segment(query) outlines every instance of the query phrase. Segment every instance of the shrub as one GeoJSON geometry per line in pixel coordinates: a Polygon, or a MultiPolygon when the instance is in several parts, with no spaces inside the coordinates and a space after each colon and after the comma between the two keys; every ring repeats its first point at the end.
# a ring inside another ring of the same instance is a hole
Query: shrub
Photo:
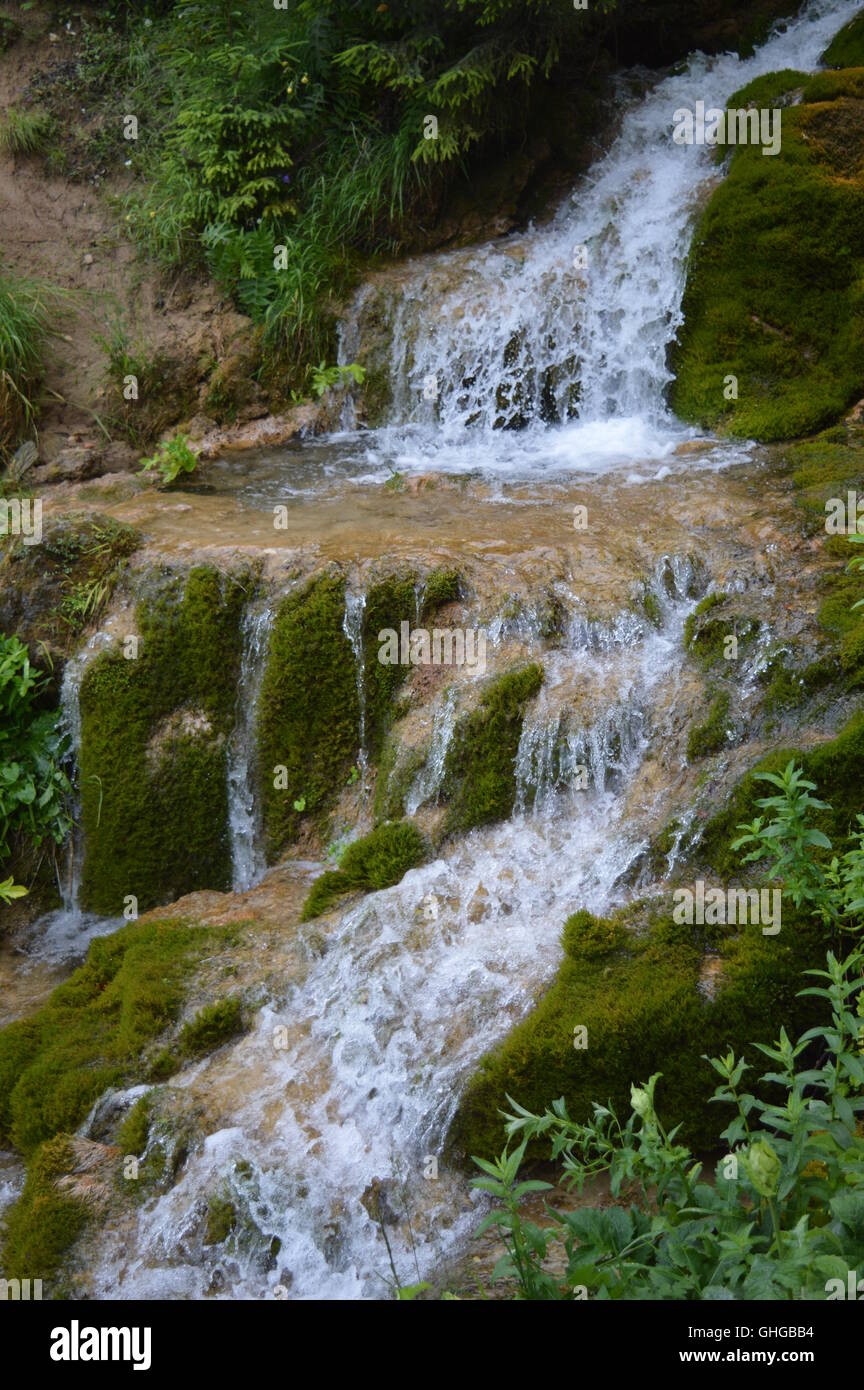
{"type": "Polygon", "coordinates": [[[38,708],[47,684],[46,677],[31,667],[27,649],[16,637],[8,638],[0,635],[0,865],[11,856],[14,837],[21,836],[37,846],[47,839],[61,845],[71,826],[70,804],[71,786],[61,765],[65,747],[57,712],[38,708]]]}

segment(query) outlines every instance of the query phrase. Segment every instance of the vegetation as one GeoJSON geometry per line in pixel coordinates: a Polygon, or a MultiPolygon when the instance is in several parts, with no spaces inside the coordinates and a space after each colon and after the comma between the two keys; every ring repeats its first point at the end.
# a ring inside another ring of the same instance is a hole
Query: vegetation
{"type": "Polygon", "coordinates": [[[447,831],[454,833],[506,818],[513,808],[516,794],[515,760],[521,735],[525,703],[537,694],[543,682],[543,668],[536,664],[531,664],[494,679],[484,692],[476,709],[461,719],[457,725],[446,756],[442,793],[449,803],[446,824],[447,831]]]}
{"type": "Polygon", "coordinates": [[[205,566],[159,580],[137,606],[138,653],[105,652],[87,667],[80,693],[82,738],[80,759],[82,815],[87,847],[80,898],[86,908],[116,917],[133,896],[140,911],[202,887],[227,888],[232,882],[225,765],[227,739],[233,725],[240,654],[240,616],[245,595],[239,583],[205,566]]]}
{"type": "Polygon", "coordinates": [[[407,871],[422,861],[426,853],[423,837],[411,822],[380,825],[368,835],[349,844],[341,856],[338,869],[327,871],[313,884],[302,911],[302,920],[309,920],[328,910],[341,894],[354,890],[373,891],[385,888],[399,882],[407,871]]]}
{"type": "Polygon", "coordinates": [[[168,487],[181,475],[194,472],[197,465],[197,456],[188,446],[188,436],[180,433],[162,444],[154,455],[143,460],[143,472],[158,470],[161,476],[163,486],[168,487]]]}
{"type": "Polygon", "coordinates": [[[740,436],[767,440],[797,437],[830,424],[864,393],[864,335],[856,288],[864,271],[864,133],[859,90],[864,73],[855,70],[814,76],[779,74],[761,80],[730,98],[729,107],[778,105],[793,84],[804,93],[801,105],[782,105],[782,151],[766,159],[758,145],[741,145],[733,151],[728,176],[713,194],[695,235],[683,307],[685,319],[674,364],[673,407],[684,418],[740,436]],[[737,396],[730,394],[732,377],[737,381],[737,396]]]}
{"type": "Polygon", "coordinates": [[[343,786],[357,751],[359,712],[353,654],[344,630],[344,580],[336,574],[324,574],[281,603],[274,622],[259,702],[258,763],[261,773],[264,823],[270,858],[299,833],[302,816],[320,813],[337,787],[343,786]],[[294,805],[302,800],[300,811],[294,805]]]}
{"type": "MultiPolygon", "coordinates": [[[[71,826],[70,809],[71,787],[62,765],[65,745],[56,711],[39,707],[48,679],[31,665],[27,648],[15,637],[9,638],[0,635],[0,868],[11,858],[17,841],[24,838],[37,848],[47,841],[59,846],[64,840],[71,826]]],[[[21,889],[10,880],[0,886],[0,897],[7,902],[20,895],[21,889]]]]}
{"type": "Polygon", "coordinates": [[[31,425],[35,414],[34,398],[41,378],[43,346],[61,299],[57,292],[32,280],[0,273],[0,459],[4,458],[17,447],[21,437],[31,425]]]}
{"type": "Polygon", "coordinates": [[[193,1019],[184,1025],[181,1031],[179,1042],[180,1049],[184,1056],[194,1058],[210,1052],[243,1031],[244,1026],[242,1001],[235,997],[227,997],[207,1006],[198,1012],[193,1019]]]}
{"type": "Polygon", "coordinates": [[[730,697],[726,691],[719,691],[713,697],[707,718],[704,723],[693,727],[688,735],[687,748],[687,757],[691,761],[720,752],[726,743],[729,726],[729,717],[730,697]]]}
{"type": "MultiPolygon", "coordinates": [[[[821,984],[799,991],[799,999],[819,1002],[823,1020],[792,1042],[784,1022],[774,1045],[756,1043],[773,1066],[750,1091],[741,1082],[753,1065],[730,1048],[706,1059],[721,1079],[710,1100],[733,1107],[733,1117],[710,1147],[726,1146],[713,1183],[700,1181],[703,1165],[693,1160],[693,1144],[680,1143],[685,1127],[667,1128],[660,1119],[654,1095],[662,1072],[630,1088],[628,1118],[619,1119],[622,1103],[594,1104],[585,1119],[572,1118],[565,1095],[539,1113],[511,1100],[505,1124],[507,1140],[520,1140],[512,1153],[506,1148],[494,1162],[476,1159],[485,1176],[474,1183],[501,1203],[480,1227],[497,1226],[508,1250],[494,1276],[515,1278],[519,1297],[532,1299],[615,1298],[824,1298],[831,1288],[845,1294],[848,1277],[862,1256],[864,1141],[859,1117],[864,1111],[862,952],[859,946],[840,959],[829,949],[825,968],[806,971],[821,984]],[[562,1163],[564,1184],[581,1190],[586,1180],[608,1172],[614,1197],[631,1199],[606,1211],[586,1206],[566,1213],[545,1205],[551,1224],[542,1230],[521,1216],[519,1201],[530,1192],[552,1189],[551,1183],[516,1181],[529,1145],[542,1141],[562,1163]],[[547,1267],[550,1250],[561,1245],[566,1260],[563,1275],[547,1267]],[[830,1008],[830,1023],[824,1022],[825,1000],[830,1008]]],[[[826,809],[792,763],[781,778],[769,777],[780,793],[759,803],[775,813],[767,824],[758,819],[737,844],[758,843],[747,859],[770,855],[769,879],[781,876],[796,905],[857,932],[864,921],[861,838],[840,872],[826,879],[813,859],[831,843],[808,824],[811,810],[826,809]]]]}
{"type": "Polygon", "coordinates": [[[52,133],[53,123],[51,116],[47,112],[37,109],[19,109],[10,106],[0,122],[0,148],[9,154],[22,156],[35,153],[44,149],[52,133]]]}

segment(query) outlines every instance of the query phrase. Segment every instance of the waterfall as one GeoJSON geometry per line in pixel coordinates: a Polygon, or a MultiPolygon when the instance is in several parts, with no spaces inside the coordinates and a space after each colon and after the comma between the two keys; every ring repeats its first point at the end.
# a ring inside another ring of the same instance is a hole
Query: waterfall
{"type": "Polygon", "coordinates": [[[242,892],[253,886],[265,869],[260,820],[254,777],[254,763],[258,699],[274,615],[270,606],[253,606],[246,609],[243,620],[241,665],[235,727],[229,744],[227,774],[229,821],[234,892],[242,892]]]}
{"type": "Polygon", "coordinates": [[[366,774],[368,760],[366,748],[366,709],[364,635],[365,594],[346,589],[345,598],[345,612],[343,622],[343,630],[351,646],[355,664],[355,675],[359,710],[358,737],[359,752],[358,759],[361,778],[361,790],[365,788],[366,774]]]}
{"type": "MultiPolygon", "coordinates": [[[[446,1161],[444,1140],[462,1088],[483,1055],[533,1006],[561,959],[560,927],[577,907],[602,914],[617,902],[653,828],[653,778],[640,779],[646,752],[665,758],[663,714],[673,707],[683,663],[682,623],[705,578],[690,560],[662,559],[649,582],[654,620],[634,608],[608,625],[586,616],[578,592],[567,596],[562,646],[542,655],[547,682],[524,724],[516,771],[523,814],[466,836],[386,890],[370,894],[326,923],[326,943],[264,999],[247,1036],[186,1068],[178,1082],[190,1115],[200,1095],[211,1096],[220,1127],[192,1146],[172,1188],[145,1198],[122,1218],[111,1212],[88,1271],[90,1292],[100,1297],[371,1298],[384,1296],[389,1254],[363,1200],[373,1182],[400,1186],[413,1217],[410,1242],[403,1224],[390,1227],[391,1256],[405,1284],[435,1268],[475,1225],[479,1203],[446,1161]],[[223,1249],[204,1246],[201,1227],[209,1195],[227,1189],[238,1215],[238,1233],[223,1249]],[[594,769],[586,789],[569,785],[580,764],[594,769]],[[274,1047],[274,1029],[284,1028],[287,1046],[274,1047]],[[430,1155],[441,1169],[428,1178],[430,1155]],[[585,705],[569,711],[581,689],[585,705]]],[[[671,451],[682,432],[665,409],[666,351],[678,327],[687,251],[698,201],[717,175],[709,150],[672,145],[672,113],[699,100],[716,107],[757,75],[785,67],[812,68],[833,33],[859,8],[856,0],[817,0],[750,58],[696,56],[625,110],[616,142],[549,225],[482,248],[450,253],[407,269],[392,307],[392,428],[370,436],[369,453],[382,449],[403,468],[420,467],[586,467],[671,451]],[[574,252],[588,248],[584,272],[574,252]]],[[[436,796],[455,717],[455,696],[446,695],[437,706],[427,764],[408,795],[414,809],[436,796]]],[[[354,657],[360,714],[361,765],[365,768],[364,597],[347,592],[343,627],[354,657]]],[[[357,297],[340,349],[351,360],[368,289],[357,297]]],[[[296,947],[268,941],[268,979],[296,947]]],[[[536,616],[528,614],[518,637],[540,644],[536,616]]]]}
{"type": "Polygon", "coordinates": [[[450,686],[437,706],[433,718],[433,727],[430,735],[427,758],[414,780],[405,801],[405,815],[412,816],[424,805],[437,802],[442,786],[447,755],[456,725],[457,702],[456,687],[450,686]]]}
{"type": "Polygon", "coordinates": [[[682,322],[681,307],[692,229],[705,195],[720,176],[712,147],[673,143],[673,115],[680,108],[717,107],[757,76],[784,68],[813,69],[830,38],[860,7],[852,0],[816,0],[750,57],[693,55],[640,99],[624,103],[617,138],[548,224],[472,248],[427,257],[408,266],[385,304],[373,285],[360,289],[343,330],[343,351],[358,352],[366,309],[390,316],[388,371],[394,386],[388,424],[404,428],[399,467],[476,468],[480,457],[495,472],[532,467],[579,469],[668,454],[686,434],[667,408],[668,351],[682,322]]]}

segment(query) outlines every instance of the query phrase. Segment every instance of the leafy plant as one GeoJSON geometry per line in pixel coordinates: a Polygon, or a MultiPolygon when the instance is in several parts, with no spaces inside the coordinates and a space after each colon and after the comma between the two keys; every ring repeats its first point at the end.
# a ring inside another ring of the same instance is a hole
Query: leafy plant
{"type": "Polygon", "coordinates": [[[845,1279],[864,1259],[864,1139],[858,1118],[864,1113],[864,1069],[861,995],[864,952],[858,949],[841,961],[828,951],[825,969],[807,972],[824,983],[801,992],[822,997],[830,1007],[830,1024],[809,1030],[794,1046],[782,1028],[775,1047],[761,1046],[772,1066],[761,1079],[764,1086],[781,1087],[783,1099],[770,1103],[741,1087],[747,1065],[732,1052],[708,1060],[721,1079],[712,1099],[735,1109],[722,1135],[729,1151],[718,1165],[715,1183],[702,1180],[702,1166],[662,1123],[654,1103],[659,1073],[631,1091],[631,1113],[623,1122],[611,1107],[595,1104],[592,1118],[583,1124],[570,1119],[563,1097],[539,1116],[508,1099],[507,1134],[520,1144],[493,1163],[474,1159],[485,1175],[473,1183],[501,1204],[486,1217],[479,1230],[497,1229],[507,1249],[492,1278],[515,1278],[520,1298],[570,1300],[577,1298],[727,1299],[824,1297],[828,1279],[845,1279]],[[587,1180],[608,1172],[613,1198],[631,1197],[630,1207],[559,1209],[545,1202],[549,1225],[542,1228],[523,1217],[519,1205],[528,1193],[552,1190],[549,1183],[516,1181],[528,1142],[536,1137],[551,1141],[552,1158],[562,1161],[562,1186],[582,1190],[587,1180]],[[547,1260],[552,1247],[562,1247],[566,1260],[563,1274],[547,1260]],[[816,1044],[819,1066],[807,1064],[816,1044]]]}
{"type": "Polygon", "coordinates": [[[21,834],[38,846],[48,837],[59,845],[65,839],[71,824],[69,808],[71,786],[61,764],[65,748],[57,713],[51,710],[39,710],[38,703],[46,684],[46,678],[31,667],[27,648],[15,637],[0,636],[0,864],[11,856],[14,836],[21,834]]]}
{"type": "Polygon", "coordinates": [[[11,876],[3,882],[0,882],[0,902],[6,905],[10,904],[14,900],[26,896],[28,890],[23,886],[15,884],[11,876]]]}
{"type": "Polygon", "coordinates": [[[365,369],[357,362],[347,365],[328,366],[323,362],[312,368],[312,390],[319,399],[324,395],[326,391],[336,386],[344,386],[349,380],[353,380],[357,385],[362,385],[366,375],[365,369]]]}
{"type": "Polygon", "coordinates": [[[153,456],[143,460],[142,473],[158,469],[161,475],[163,485],[169,486],[183,473],[192,473],[197,465],[197,457],[188,446],[188,436],[178,433],[174,438],[162,444],[153,456]]]}

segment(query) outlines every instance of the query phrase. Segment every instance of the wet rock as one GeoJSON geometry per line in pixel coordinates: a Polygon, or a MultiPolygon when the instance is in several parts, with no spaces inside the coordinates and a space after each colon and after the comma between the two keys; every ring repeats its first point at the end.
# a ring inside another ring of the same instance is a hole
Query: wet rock
{"type": "Polygon", "coordinates": [[[140,454],[124,441],[113,441],[102,446],[91,444],[73,444],[64,448],[52,459],[32,471],[31,480],[36,485],[87,481],[104,475],[138,471],[140,454]]]}

